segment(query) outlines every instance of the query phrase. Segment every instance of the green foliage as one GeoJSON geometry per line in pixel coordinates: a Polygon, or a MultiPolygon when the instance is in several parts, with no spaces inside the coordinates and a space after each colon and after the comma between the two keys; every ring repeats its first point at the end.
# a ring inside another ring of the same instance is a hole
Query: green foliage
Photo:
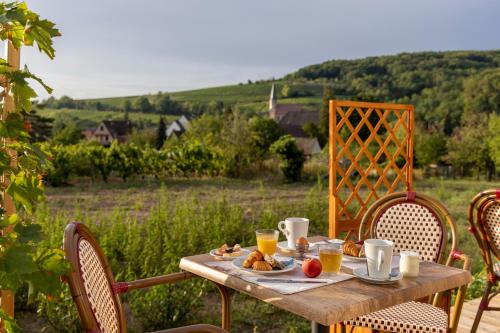
{"type": "Polygon", "coordinates": [[[464,122],[470,121],[471,119],[484,114],[500,114],[500,69],[496,69],[494,70],[486,71],[471,77],[464,82],[464,122]]]}
{"type": "Polygon", "coordinates": [[[282,131],[278,125],[277,122],[272,119],[265,117],[261,117],[255,116],[250,119],[248,124],[250,133],[252,138],[253,144],[256,148],[260,158],[264,157],[267,152],[269,151],[269,147],[282,135],[282,131]]]}
{"type": "Polygon", "coordinates": [[[416,132],[415,139],[415,155],[418,166],[426,166],[430,164],[439,164],[447,153],[447,141],[445,136],[441,133],[429,133],[420,130],[416,132]]]}
{"type": "MultiPolygon", "coordinates": [[[[31,109],[31,98],[38,96],[28,82],[28,78],[38,83],[48,92],[53,91],[43,81],[25,68],[21,70],[12,69],[4,59],[0,59],[0,75],[4,77],[10,88],[8,99],[14,101],[15,109],[0,121],[0,137],[5,140],[0,148],[0,168],[6,180],[0,184],[0,193],[2,193],[2,207],[8,207],[7,201],[11,199],[18,213],[7,212],[6,208],[0,208],[0,229],[10,229],[0,237],[0,288],[15,291],[28,284],[28,300],[32,301],[41,294],[58,296],[60,287],[58,276],[67,270],[63,262],[63,254],[61,250],[49,248],[43,249],[39,247],[41,239],[41,227],[34,223],[31,216],[36,206],[43,196],[43,189],[41,176],[48,165],[47,155],[38,147],[30,143],[29,124],[24,121],[24,112],[29,113],[31,109]]],[[[10,2],[0,4],[0,19],[2,23],[0,30],[0,39],[4,41],[8,40],[16,47],[36,45],[40,51],[53,58],[52,38],[60,34],[53,23],[43,19],[28,9],[25,3],[10,2]]],[[[9,332],[16,332],[16,325],[0,310],[0,315],[6,324],[5,329],[9,332]]]]}
{"type": "Polygon", "coordinates": [[[153,111],[153,107],[147,97],[141,96],[136,99],[134,103],[135,107],[139,112],[146,113],[150,113],[153,111]]]}
{"type": "Polygon", "coordinates": [[[488,139],[488,143],[491,157],[497,168],[500,169],[500,115],[491,115],[488,128],[490,133],[490,137],[488,139]]]}
{"type": "Polygon", "coordinates": [[[287,181],[292,182],[300,180],[302,169],[305,159],[302,151],[298,147],[294,138],[289,135],[285,135],[272,144],[270,151],[278,156],[280,160],[280,167],[287,181]]]}
{"type": "Polygon", "coordinates": [[[70,122],[60,129],[61,130],[54,131],[52,141],[56,144],[69,145],[78,143],[82,138],[82,131],[80,130],[75,122],[70,122]]]}
{"type": "Polygon", "coordinates": [[[163,146],[166,139],[166,128],[167,130],[166,124],[163,118],[160,118],[160,119],[156,135],[156,140],[155,145],[156,149],[161,149],[163,146]]]}
{"type": "Polygon", "coordinates": [[[329,135],[329,101],[334,98],[333,88],[329,85],[325,85],[323,88],[322,104],[321,104],[319,124],[319,130],[323,137],[320,141],[321,147],[325,144],[329,135]]]}

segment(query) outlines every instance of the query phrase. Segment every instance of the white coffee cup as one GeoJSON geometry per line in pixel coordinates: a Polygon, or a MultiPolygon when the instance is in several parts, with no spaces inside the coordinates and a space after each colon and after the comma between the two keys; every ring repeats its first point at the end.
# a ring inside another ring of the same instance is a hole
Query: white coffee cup
{"type": "Polygon", "coordinates": [[[419,256],[417,252],[411,251],[400,251],[400,258],[399,267],[401,274],[405,277],[417,277],[419,274],[419,256]]]}
{"type": "Polygon", "coordinates": [[[308,231],[309,219],[305,218],[291,217],[284,220],[285,221],[280,221],[278,225],[278,229],[286,236],[288,242],[287,243],[289,249],[295,249],[296,240],[301,237],[307,237],[308,231]]]}
{"type": "Polygon", "coordinates": [[[388,279],[391,271],[391,268],[394,243],[391,241],[379,239],[366,239],[364,243],[365,254],[367,259],[368,272],[368,276],[377,279],[388,279]]]}

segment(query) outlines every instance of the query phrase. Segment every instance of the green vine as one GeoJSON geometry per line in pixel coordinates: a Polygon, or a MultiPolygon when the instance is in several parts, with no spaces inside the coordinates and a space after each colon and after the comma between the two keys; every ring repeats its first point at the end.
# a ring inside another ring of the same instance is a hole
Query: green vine
{"type": "MultiPolygon", "coordinates": [[[[43,199],[43,175],[50,164],[47,154],[38,147],[30,143],[29,125],[24,118],[24,114],[31,111],[31,99],[38,95],[30,85],[29,80],[39,83],[49,93],[53,92],[51,88],[44,84],[42,80],[30,72],[27,67],[19,70],[11,67],[6,60],[0,58],[0,74],[3,90],[1,94],[3,111],[5,98],[11,98],[16,106],[9,114],[4,114],[0,122],[0,172],[3,176],[3,181],[0,181],[0,192],[2,203],[0,209],[0,227],[1,231],[0,244],[0,289],[15,291],[28,284],[28,300],[32,301],[38,297],[57,298],[60,293],[61,284],[58,277],[67,269],[62,251],[58,249],[46,249],[40,246],[42,235],[41,227],[33,220],[32,215],[37,203],[43,199]],[[8,199],[6,195],[11,198],[17,212],[9,214],[4,210],[8,199]]],[[[45,53],[50,59],[54,58],[53,38],[61,35],[54,24],[28,9],[24,2],[0,3],[0,40],[11,42],[15,48],[36,45],[41,53],[45,53]]],[[[1,310],[0,315],[5,332],[13,332],[17,330],[16,322],[1,310]]]]}

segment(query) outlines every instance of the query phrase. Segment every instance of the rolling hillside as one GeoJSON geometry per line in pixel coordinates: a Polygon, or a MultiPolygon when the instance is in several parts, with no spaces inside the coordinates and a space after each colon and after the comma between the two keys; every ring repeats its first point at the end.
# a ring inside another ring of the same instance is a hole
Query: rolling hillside
{"type": "MultiPolygon", "coordinates": [[[[416,120],[425,127],[433,126],[444,129],[445,134],[450,134],[454,127],[459,126],[464,107],[463,102],[464,85],[466,81],[480,78],[485,71],[498,71],[500,67],[500,49],[490,51],[464,51],[408,53],[351,60],[333,60],[302,68],[275,82],[279,93],[285,83],[304,93],[308,97],[280,98],[280,103],[301,103],[310,108],[318,108],[321,101],[322,89],[325,84],[330,85],[336,97],[361,100],[410,103],[416,105],[416,120]]],[[[267,112],[267,103],[271,85],[269,80],[260,82],[168,93],[172,100],[183,103],[188,113],[190,108],[197,104],[207,105],[212,102],[221,102],[249,115],[267,112]]],[[[133,104],[139,96],[127,96],[84,100],[90,103],[101,103],[103,108],[118,110],[122,108],[126,99],[133,104]]],[[[77,117],[95,117],[85,115],[86,110],[73,113],[77,117]]],[[[146,96],[152,104],[156,98],[155,94],[146,96]]],[[[133,117],[141,118],[141,113],[133,117]]],[[[144,114],[144,118],[151,117],[144,114]]]]}

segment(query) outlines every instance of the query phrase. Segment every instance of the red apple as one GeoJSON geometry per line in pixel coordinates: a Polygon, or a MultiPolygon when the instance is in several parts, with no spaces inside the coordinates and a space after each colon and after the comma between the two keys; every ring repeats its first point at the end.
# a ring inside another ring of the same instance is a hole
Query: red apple
{"type": "Polygon", "coordinates": [[[303,262],[302,267],[303,273],[308,277],[313,278],[319,276],[322,271],[322,267],[321,263],[318,259],[312,258],[306,258],[303,262]]]}

